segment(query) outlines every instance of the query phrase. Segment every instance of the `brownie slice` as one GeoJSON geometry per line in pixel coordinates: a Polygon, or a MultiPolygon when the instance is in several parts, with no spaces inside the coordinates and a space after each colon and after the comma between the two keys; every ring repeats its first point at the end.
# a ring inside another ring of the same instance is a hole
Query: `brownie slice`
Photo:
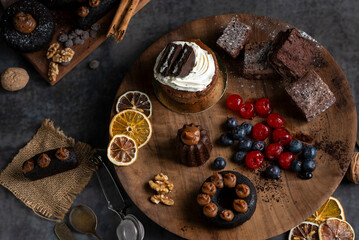
{"type": "Polygon", "coordinates": [[[301,78],[297,81],[289,85],[285,89],[286,91],[299,108],[304,114],[307,120],[310,121],[314,119],[319,115],[330,107],[336,100],[334,95],[331,91],[328,86],[314,70],[310,70],[305,76],[301,78]]]}
{"type": "Polygon", "coordinates": [[[248,42],[251,31],[251,27],[240,22],[237,17],[233,17],[230,21],[227,26],[224,30],[223,33],[216,42],[218,46],[224,50],[230,55],[234,58],[236,58],[239,54],[242,49],[243,49],[244,45],[248,42]]]}
{"type": "Polygon", "coordinates": [[[268,54],[269,61],[277,72],[285,78],[293,80],[298,79],[304,76],[309,69],[312,62],[315,57],[316,51],[314,44],[306,39],[299,33],[297,29],[293,28],[286,31],[279,32],[274,41],[268,54]]]}
{"type": "Polygon", "coordinates": [[[270,64],[268,63],[267,59],[267,55],[271,46],[271,42],[260,42],[258,43],[249,43],[245,45],[244,52],[244,57],[243,76],[248,79],[272,79],[280,77],[270,64]]]}

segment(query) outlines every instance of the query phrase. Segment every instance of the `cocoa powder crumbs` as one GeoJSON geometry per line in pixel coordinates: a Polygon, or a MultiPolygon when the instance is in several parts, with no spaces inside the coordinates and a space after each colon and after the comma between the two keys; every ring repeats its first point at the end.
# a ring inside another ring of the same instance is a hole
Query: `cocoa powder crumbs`
{"type": "Polygon", "coordinates": [[[344,174],[348,166],[351,159],[350,158],[346,158],[346,146],[349,144],[348,141],[343,142],[345,141],[338,140],[333,142],[325,139],[320,140],[322,141],[316,141],[314,144],[315,148],[322,150],[328,154],[334,157],[338,162],[338,164],[343,173],[344,174]]]}

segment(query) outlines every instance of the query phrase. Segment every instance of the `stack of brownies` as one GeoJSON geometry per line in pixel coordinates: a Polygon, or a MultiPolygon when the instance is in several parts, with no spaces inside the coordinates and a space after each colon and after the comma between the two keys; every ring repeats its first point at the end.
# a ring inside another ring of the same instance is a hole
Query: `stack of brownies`
{"type": "Polygon", "coordinates": [[[244,51],[243,77],[250,79],[273,79],[282,76],[288,84],[285,89],[288,94],[304,115],[309,122],[314,119],[320,114],[329,108],[336,100],[334,95],[328,86],[312,68],[312,64],[317,53],[316,46],[302,35],[297,29],[293,28],[278,33],[273,42],[250,42],[251,35],[252,31],[251,27],[239,21],[238,17],[233,17],[217,41],[217,45],[234,58],[237,58],[243,48],[244,51]]]}

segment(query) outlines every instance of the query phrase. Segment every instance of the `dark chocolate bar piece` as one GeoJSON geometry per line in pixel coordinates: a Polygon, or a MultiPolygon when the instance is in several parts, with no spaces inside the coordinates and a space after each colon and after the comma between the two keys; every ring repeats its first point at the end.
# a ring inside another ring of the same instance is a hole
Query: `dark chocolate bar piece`
{"type": "Polygon", "coordinates": [[[192,70],[194,66],[195,62],[195,54],[193,48],[186,44],[185,44],[182,49],[175,62],[171,68],[171,74],[178,77],[182,78],[188,75],[192,70]]]}
{"type": "Polygon", "coordinates": [[[285,89],[288,94],[303,113],[308,121],[310,121],[314,119],[323,112],[327,110],[331,105],[335,103],[336,99],[329,87],[314,70],[309,70],[306,75],[295,82],[288,85],[285,89]]]}
{"type": "Polygon", "coordinates": [[[267,55],[271,45],[271,42],[258,42],[253,43],[249,43],[245,45],[244,54],[243,76],[248,79],[270,79],[281,78],[277,73],[267,61],[267,55]]]}
{"type": "Polygon", "coordinates": [[[316,52],[315,45],[311,42],[303,37],[297,29],[293,28],[278,33],[274,41],[268,54],[268,58],[274,69],[282,76],[287,79],[294,80],[298,79],[302,77],[306,74],[309,69],[311,64],[315,58],[316,52]]]}
{"type": "Polygon", "coordinates": [[[43,178],[50,176],[73,169],[77,167],[79,163],[77,160],[75,152],[73,148],[70,147],[66,148],[62,148],[50,150],[36,155],[30,159],[24,162],[22,167],[22,171],[25,177],[29,178],[31,180],[35,180],[43,178]]]}
{"type": "Polygon", "coordinates": [[[234,58],[238,56],[240,52],[248,41],[251,33],[251,27],[243,23],[241,23],[237,17],[233,17],[224,30],[223,33],[219,38],[216,43],[216,44],[234,58]]]}
{"type": "Polygon", "coordinates": [[[156,71],[164,76],[168,76],[170,73],[171,67],[175,61],[177,57],[180,53],[182,49],[182,46],[177,44],[172,43],[168,43],[159,61],[156,71]]]}

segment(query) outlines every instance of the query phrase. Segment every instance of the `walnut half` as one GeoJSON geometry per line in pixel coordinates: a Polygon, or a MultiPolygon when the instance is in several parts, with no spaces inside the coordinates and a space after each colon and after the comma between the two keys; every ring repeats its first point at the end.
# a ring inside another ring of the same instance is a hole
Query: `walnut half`
{"type": "Polygon", "coordinates": [[[51,59],[55,54],[58,50],[60,46],[59,43],[56,42],[56,43],[51,44],[46,53],[46,55],[47,59],[51,59]]]}
{"type": "Polygon", "coordinates": [[[72,59],[75,53],[71,48],[66,48],[63,50],[57,51],[55,55],[53,55],[52,60],[55,62],[59,63],[63,63],[70,62],[72,59]]]}
{"type": "Polygon", "coordinates": [[[50,81],[56,81],[57,76],[59,73],[58,64],[54,62],[50,62],[48,72],[48,77],[50,81]]]}

